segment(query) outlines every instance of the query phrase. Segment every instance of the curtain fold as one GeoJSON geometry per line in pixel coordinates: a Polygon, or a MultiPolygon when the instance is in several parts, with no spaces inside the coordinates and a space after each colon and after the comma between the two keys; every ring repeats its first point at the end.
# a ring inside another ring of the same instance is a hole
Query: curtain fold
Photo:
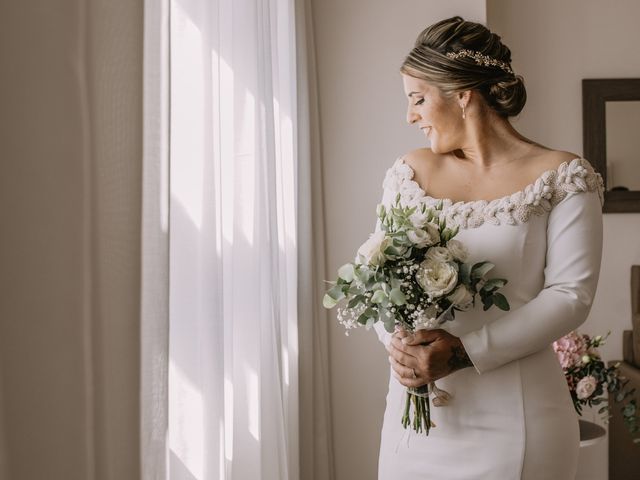
{"type": "Polygon", "coordinates": [[[141,241],[141,317],[140,432],[140,477],[145,480],[165,480],[168,473],[168,453],[167,446],[168,424],[169,292],[169,186],[168,182],[169,168],[168,148],[169,142],[169,0],[144,0],[143,115],[142,216],[141,241]]]}
{"type": "Polygon", "coordinates": [[[328,329],[329,315],[322,305],[326,277],[325,232],[324,224],[322,162],[313,17],[311,0],[296,0],[298,96],[298,159],[300,171],[298,188],[299,275],[299,297],[300,351],[305,353],[300,356],[300,446],[301,480],[331,480],[335,478],[331,421],[328,329]]]}

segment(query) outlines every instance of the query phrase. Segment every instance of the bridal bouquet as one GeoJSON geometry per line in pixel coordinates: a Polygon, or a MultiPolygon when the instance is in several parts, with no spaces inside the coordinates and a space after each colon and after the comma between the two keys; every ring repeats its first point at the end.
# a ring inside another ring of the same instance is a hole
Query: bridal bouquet
{"type": "MultiPolygon", "coordinates": [[[[337,319],[346,329],[346,336],[351,329],[363,324],[368,330],[375,322],[382,322],[386,331],[392,333],[397,325],[410,332],[418,330],[439,328],[444,322],[455,319],[455,311],[465,311],[475,306],[476,295],[480,296],[485,311],[493,305],[503,310],[509,310],[508,300],[498,291],[508,280],[497,278],[488,279],[487,274],[495,266],[486,260],[473,264],[467,263],[468,251],[463,243],[452,238],[458,233],[458,227],[451,229],[446,226],[446,220],[441,215],[442,201],[434,208],[428,208],[423,204],[411,207],[401,205],[399,193],[388,211],[383,204],[378,205],[377,214],[381,222],[381,230],[375,233],[359,248],[354,262],[348,263],[339,268],[337,281],[329,282],[331,286],[323,298],[324,307],[333,309],[339,302],[343,305],[337,309],[337,319]]],[[[425,430],[426,435],[434,425],[430,417],[429,393],[434,395],[434,406],[446,405],[451,395],[432,383],[418,388],[408,388],[402,423],[406,429],[410,422],[410,408],[413,404],[413,429],[417,432],[425,430]]]]}
{"type": "MultiPolygon", "coordinates": [[[[605,403],[597,412],[604,415],[603,419],[606,423],[610,417],[610,410],[607,393],[612,393],[615,402],[620,404],[620,409],[625,423],[632,436],[640,432],[637,399],[632,397],[636,390],[626,388],[629,380],[621,376],[618,369],[619,362],[608,368],[601,358],[597,349],[604,343],[610,332],[604,338],[600,335],[592,338],[587,335],[573,331],[553,343],[553,347],[564,372],[575,408],[578,414],[582,416],[582,408],[586,405],[591,406],[605,403]]],[[[640,443],[640,438],[633,438],[634,443],[640,443]]]]}

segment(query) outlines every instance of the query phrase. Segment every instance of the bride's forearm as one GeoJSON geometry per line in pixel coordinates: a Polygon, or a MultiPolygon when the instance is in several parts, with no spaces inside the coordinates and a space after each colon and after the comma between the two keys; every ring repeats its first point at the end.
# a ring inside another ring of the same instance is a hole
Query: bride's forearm
{"type": "Polygon", "coordinates": [[[448,363],[452,370],[453,371],[474,366],[470,359],[462,343],[458,340],[451,348],[451,356],[448,361],[448,363]]]}

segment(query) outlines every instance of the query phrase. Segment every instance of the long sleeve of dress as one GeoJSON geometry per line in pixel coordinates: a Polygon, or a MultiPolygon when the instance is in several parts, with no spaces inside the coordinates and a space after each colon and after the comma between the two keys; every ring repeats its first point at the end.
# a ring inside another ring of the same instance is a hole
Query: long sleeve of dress
{"type": "Polygon", "coordinates": [[[543,288],[535,298],[518,308],[507,313],[477,330],[466,333],[460,337],[470,359],[480,374],[543,349],[557,339],[580,326],[587,318],[596,290],[599,277],[602,252],[603,225],[601,201],[596,190],[570,193],[550,211],[547,227],[547,246],[543,288]]]}

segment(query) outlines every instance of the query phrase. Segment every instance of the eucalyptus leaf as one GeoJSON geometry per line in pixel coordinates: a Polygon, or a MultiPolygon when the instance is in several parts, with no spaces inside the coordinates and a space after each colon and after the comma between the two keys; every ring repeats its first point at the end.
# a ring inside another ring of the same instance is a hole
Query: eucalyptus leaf
{"type": "Polygon", "coordinates": [[[383,290],[376,290],[373,294],[371,298],[371,302],[374,303],[381,303],[385,298],[386,300],[387,296],[383,290]]]}
{"type": "Polygon", "coordinates": [[[395,320],[392,316],[382,321],[384,325],[386,331],[390,333],[393,333],[395,329],[395,320]]]}
{"type": "Polygon", "coordinates": [[[490,270],[494,268],[495,265],[487,261],[477,263],[472,267],[471,272],[471,278],[475,279],[484,277],[490,270]]]}
{"type": "Polygon", "coordinates": [[[361,287],[362,286],[352,285],[351,285],[347,291],[346,293],[351,296],[357,295],[361,295],[365,292],[364,291],[361,287]]]}
{"type": "Polygon", "coordinates": [[[348,308],[353,308],[359,304],[360,303],[364,303],[365,299],[366,298],[362,295],[357,295],[348,302],[348,308]]]}
{"type": "Polygon", "coordinates": [[[353,281],[354,277],[354,267],[352,263],[347,263],[339,268],[338,271],[338,276],[347,282],[349,282],[353,281]]]}
{"type": "Polygon", "coordinates": [[[333,300],[338,301],[345,297],[345,294],[343,290],[343,286],[346,286],[348,289],[348,285],[336,285],[327,291],[326,294],[330,296],[333,300]]]}
{"type": "Polygon", "coordinates": [[[462,282],[467,285],[471,283],[470,274],[471,269],[471,265],[467,263],[464,263],[460,265],[459,274],[459,276],[462,282]]]}
{"type": "Polygon", "coordinates": [[[323,298],[323,306],[328,309],[332,308],[338,303],[332,297],[327,294],[325,294],[323,298]]]}
{"type": "Polygon", "coordinates": [[[490,297],[482,297],[483,307],[483,311],[485,311],[489,309],[493,304],[493,296],[488,296],[490,297]]]}
{"type": "Polygon", "coordinates": [[[366,325],[367,322],[370,317],[369,314],[368,316],[365,310],[357,319],[357,323],[361,324],[362,325],[366,325]]]}
{"type": "Polygon", "coordinates": [[[510,310],[510,306],[506,298],[503,294],[499,293],[494,293],[492,297],[493,298],[493,302],[496,306],[502,310],[506,311],[510,310]]]}
{"type": "Polygon", "coordinates": [[[507,280],[503,279],[496,278],[492,278],[492,279],[487,280],[482,288],[482,290],[488,291],[494,289],[501,288],[505,285],[507,284],[507,280]]]}
{"type": "Polygon", "coordinates": [[[402,305],[406,304],[406,298],[404,294],[401,290],[400,288],[394,288],[390,291],[389,298],[393,304],[398,305],[402,305]]]}

